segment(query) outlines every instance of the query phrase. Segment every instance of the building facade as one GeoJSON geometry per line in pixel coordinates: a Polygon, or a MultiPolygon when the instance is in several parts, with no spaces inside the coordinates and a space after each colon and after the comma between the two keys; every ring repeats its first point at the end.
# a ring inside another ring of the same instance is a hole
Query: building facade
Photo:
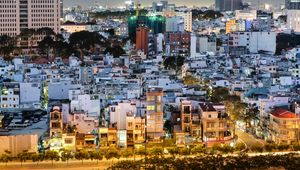
{"type": "Polygon", "coordinates": [[[60,32],[60,17],[61,9],[60,0],[0,0],[0,35],[4,35],[15,36],[19,35],[23,30],[30,29],[37,29],[47,27],[52,29],[56,33],[60,32]]]}
{"type": "Polygon", "coordinates": [[[149,29],[146,27],[139,27],[138,29],[137,27],[136,34],[136,50],[142,50],[147,56],[148,52],[148,47],[149,33],[149,29]]]}
{"type": "Polygon", "coordinates": [[[163,124],[163,89],[160,87],[149,87],[149,88],[146,95],[146,105],[147,109],[146,114],[146,130],[145,132],[148,140],[153,141],[158,141],[164,135],[163,124]]]}
{"type": "Polygon", "coordinates": [[[218,11],[233,11],[241,9],[242,5],[242,1],[240,0],[215,0],[215,9],[218,11]]]}
{"type": "Polygon", "coordinates": [[[270,132],[272,141],[273,141],[277,144],[292,144],[299,143],[299,126],[300,120],[299,116],[285,109],[280,108],[276,108],[271,112],[270,117],[270,132]]]}

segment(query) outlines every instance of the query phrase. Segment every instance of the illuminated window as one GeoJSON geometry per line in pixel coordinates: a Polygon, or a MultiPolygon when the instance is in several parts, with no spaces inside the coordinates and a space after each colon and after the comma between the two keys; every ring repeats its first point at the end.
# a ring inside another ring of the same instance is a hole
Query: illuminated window
{"type": "Polygon", "coordinates": [[[147,105],[147,110],[150,111],[155,110],[155,106],[151,105],[149,105],[148,107],[147,105]]]}
{"type": "Polygon", "coordinates": [[[159,112],[161,112],[161,105],[157,105],[156,111],[159,112]]]}
{"type": "Polygon", "coordinates": [[[157,102],[161,102],[161,96],[157,96],[157,102]]]}
{"type": "Polygon", "coordinates": [[[155,100],[155,96],[147,96],[147,100],[148,102],[153,101],[155,100]]]}

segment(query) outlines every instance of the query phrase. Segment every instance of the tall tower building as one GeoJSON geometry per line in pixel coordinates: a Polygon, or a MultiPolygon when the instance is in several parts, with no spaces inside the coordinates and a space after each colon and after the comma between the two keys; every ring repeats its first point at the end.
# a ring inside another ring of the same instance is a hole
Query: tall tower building
{"type": "Polygon", "coordinates": [[[147,108],[146,115],[146,131],[147,139],[154,140],[159,140],[162,135],[163,137],[163,92],[163,88],[159,87],[149,87],[149,88],[146,95],[146,104],[147,108]]]}
{"type": "Polygon", "coordinates": [[[22,30],[29,29],[36,29],[46,27],[52,28],[54,32],[58,33],[60,30],[60,24],[61,4],[62,0],[0,0],[0,36],[5,34],[11,36],[15,36],[21,34],[22,30]]]}
{"type": "Polygon", "coordinates": [[[300,31],[300,0],[286,0],[287,17],[287,27],[295,32],[299,33],[300,31]]]}
{"type": "Polygon", "coordinates": [[[242,0],[215,0],[215,9],[218,11],[233,11],[241,9],[242,5],[242,0]]]}
{"type": "Polygon", "coordinates": [[[148,52],[148,48],[149,34],[149,28],[145,27],[139,27],[138,29],[137,27],[136,34],[136,50],[142,50],[147,56],[148,52]]]}
{"type": "Polygon", "coordinates": [[[300,0],[286,0],[285,7],[286,5],[286,9],[291,10],[300,10],[300,0]]]}

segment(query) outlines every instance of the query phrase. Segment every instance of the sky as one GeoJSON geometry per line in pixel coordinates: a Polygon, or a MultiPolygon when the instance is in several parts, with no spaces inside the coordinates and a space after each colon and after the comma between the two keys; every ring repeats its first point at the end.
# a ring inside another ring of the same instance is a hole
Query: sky
{"type": "MultiPolygon", "coordinates": [[[[126,0],[64,0],[64,6],[67,7],[78,5],[80,5],[84,7],[95,5],[95,2],[97,2],[101,5],[105,7],[107,2],[108,6],[118,7],[116,6],[124,6],[126,0]]],[[[169,0],[169,3],[174,3],[179,6],[180,5],[185,5],[190,6],[194,5],[199,6],[206,6],[210,5],[214,3],[214,0],[169,0]]],[[[152,2],[152,0],[141,0],[139,1],[143,4],[141,5],[150,5],[152,2]]],[[[161,0],[156,0],[157,2],[161,0]]],[[[135,1],[137,0],[133,0],[135,1]]]]}
{"type": "MultiPolygon", "coordinates": [[[[80,5],[83,7],[84,7],[94,6],[96,1],[97,3],[105,7],[106,5],[106,3],[109,7],[113,7],[124,6],[126,0],[64,0],[64,6],[67,7],[78,5],[80,5]]],[[[198,6],[208,6],[214,4],[215,0],[169,0],[169,3],[174,3],[178,6],[182,5],[193,6],[193,5],[198,6]]],[[[284,4],[285,0],[242,0],[245,2],[249,2],[253,4],[261,3],[265,3],[279,4],[284,4]]],[[[148,6],[154,1],[158,2],[162,0],[139,0],[142,4],[144,6],[148,6]]],[[[132,0],[135,1],[137,0],[132,0]]]]}

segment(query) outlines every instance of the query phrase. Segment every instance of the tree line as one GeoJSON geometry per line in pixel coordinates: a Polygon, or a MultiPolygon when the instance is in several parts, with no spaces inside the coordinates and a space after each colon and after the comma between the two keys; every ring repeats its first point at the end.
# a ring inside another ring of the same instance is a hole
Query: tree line
{"type": "Polygon", "coordinates": [[[40,29],[26,29],[21,32],[21,34],[15,37],[11,37],[7,35],[0,36],[0,55],[4,56],[5,60],[11,60],[14,55],[20,55],[22,48],[29,48],[29,56],[35,55],[50,58],[50,56],[59,57],[68,57],[73,54],[81,58],[86,55],[90,54],[109,53],[117,57],[125,53],[120,43],[112,42],[98,33],[99,32],[94,32],[84,31],[72,33],[67,42],[62,34],[56,34],[52,29],[48,28],[42,28],[40,29]],[[33,48],[37,48],[38,54],[33,54],[33,48]],[[38,36],[43,36],[42,41],[37,38],[38,36]],[[35,43],[38,47],[34,47],[35,43]]]}

